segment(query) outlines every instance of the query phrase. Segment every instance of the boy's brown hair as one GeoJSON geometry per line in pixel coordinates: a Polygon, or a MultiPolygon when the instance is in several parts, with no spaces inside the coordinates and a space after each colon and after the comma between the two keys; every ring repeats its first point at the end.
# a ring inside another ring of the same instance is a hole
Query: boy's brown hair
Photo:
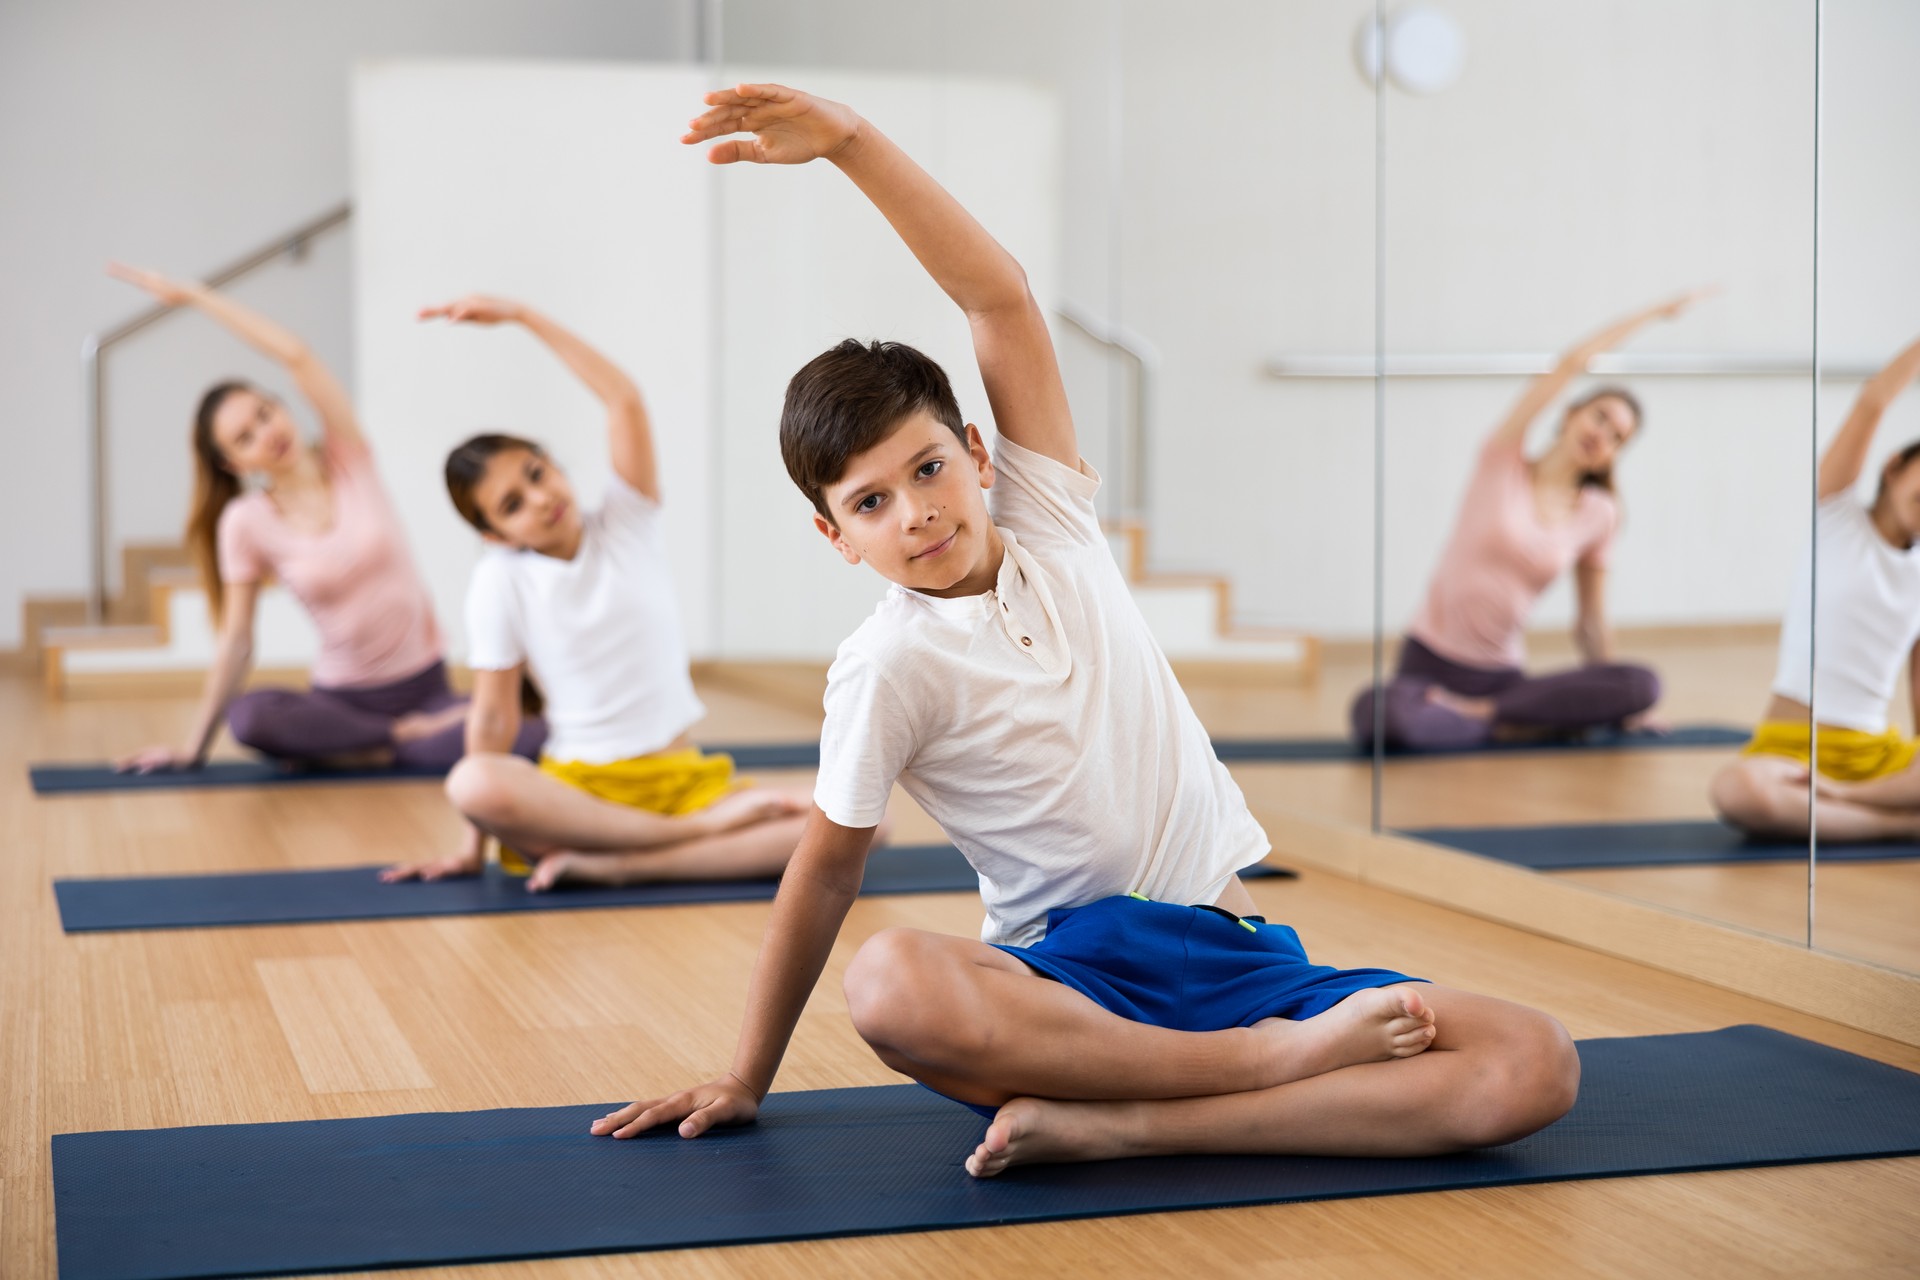
{"type": "Polygon", "coordinates": [[[852,458],[882,442],[906,417],[923,410],[951,429],[964,444],[968,435],[948,379],[941,367],[923,353],[903,343],[847,339],[810,361],[789,381],[780,426],[780,447],[789,475],[824,519],[835,522],[824,500],[824,489],[842,478],[852,458]]]}

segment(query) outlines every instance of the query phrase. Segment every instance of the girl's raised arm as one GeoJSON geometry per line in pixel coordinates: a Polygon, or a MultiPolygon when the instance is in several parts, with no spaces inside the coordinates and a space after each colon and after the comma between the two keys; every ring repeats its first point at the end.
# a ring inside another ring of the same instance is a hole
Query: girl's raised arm
{"type": "Polygon", "coordinates": [[[613,470],[633,489],[656,502],[660,500],[658,471],[650,420],[639,390],[626,373],[581,338],[543,314],[517,302],[474,294],[445,304],[421,309],[420,319],[444,318],[450,321],[489,325],[507,322],[518,323],[542,341],[606,407],[609,450],[613,470]]]}

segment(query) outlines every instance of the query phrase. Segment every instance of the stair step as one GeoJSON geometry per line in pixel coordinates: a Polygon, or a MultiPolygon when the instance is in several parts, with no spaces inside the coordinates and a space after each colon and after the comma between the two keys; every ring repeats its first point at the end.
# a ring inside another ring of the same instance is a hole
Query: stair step
{"type": "Polygon", "coordinates": [[[111,624],[83,625],[49,626],[41,630],[42,647],[66,649],[104,649],[156,647],[164,643],[165,637],[161,626],[146,624],[111,624]]]}

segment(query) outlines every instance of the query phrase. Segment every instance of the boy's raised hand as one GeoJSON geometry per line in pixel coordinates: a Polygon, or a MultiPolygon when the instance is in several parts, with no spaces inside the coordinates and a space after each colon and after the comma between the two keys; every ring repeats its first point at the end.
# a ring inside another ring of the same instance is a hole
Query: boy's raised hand
{"type": "Polygon", "coordinates": [[[682,1138],[694,1138],[712,1127],[750,1124],[757,1116],[760,1097],[732,1073],[724,1077],[662,1099],[631,1103],[593,1122],[589,1129],[593,1135],[628,1139],[658,1125],[678,1120],[677,1131],[682,1138]]]}
{"type": "Polygon", "coordinates": [[[708,158],[713,163],[799,164],[831,156],[858,136],[860,119],[849,107],[777,84],[741,84],[732,89],[710,92],[703,97],[710,109],[692,121],[681,142],[692,145],[736,133],[751,133],[752,139],[729,139],[709,149],[708,158]]]}

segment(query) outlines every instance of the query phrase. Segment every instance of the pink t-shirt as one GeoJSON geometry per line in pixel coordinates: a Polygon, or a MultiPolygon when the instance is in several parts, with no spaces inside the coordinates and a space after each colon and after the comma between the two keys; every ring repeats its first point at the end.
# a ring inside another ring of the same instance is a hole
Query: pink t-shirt
{"type": "Polygon", "coordinates": [[[332,488],[333,520],[330,529],[317,535],[291,529],[267,493],[251,492],[233,501],[222,513],[216,530],[221,581],[230,584],[258,582],[270,575],[283,582],[309,612],[320,635],[321,649],[310,676],[315,686],[354,687],[391,683],[422,671],[441,657],[441,641],[428,592],[410,555],[400,523],[382,487],[370,453],[363,447],[325,447],[322,456],[332,488]]]}
{"type": "Polygon", "coordinates": [[[1457,523],[1439,561],[1425,599],[1408,632],[1444,658],[1478,668],[1515,668],[1525,665],[1524,623],[1539,595],[1575,562],[1605,568],[1619,516],[1614,497],[1595,485],[1582,488],[1570,517],[1552,524],[1543,523],[1537,511],[1528,464],[1519,445],[1497,440],[1484,448],[1465,494],[1457,523]]]}

